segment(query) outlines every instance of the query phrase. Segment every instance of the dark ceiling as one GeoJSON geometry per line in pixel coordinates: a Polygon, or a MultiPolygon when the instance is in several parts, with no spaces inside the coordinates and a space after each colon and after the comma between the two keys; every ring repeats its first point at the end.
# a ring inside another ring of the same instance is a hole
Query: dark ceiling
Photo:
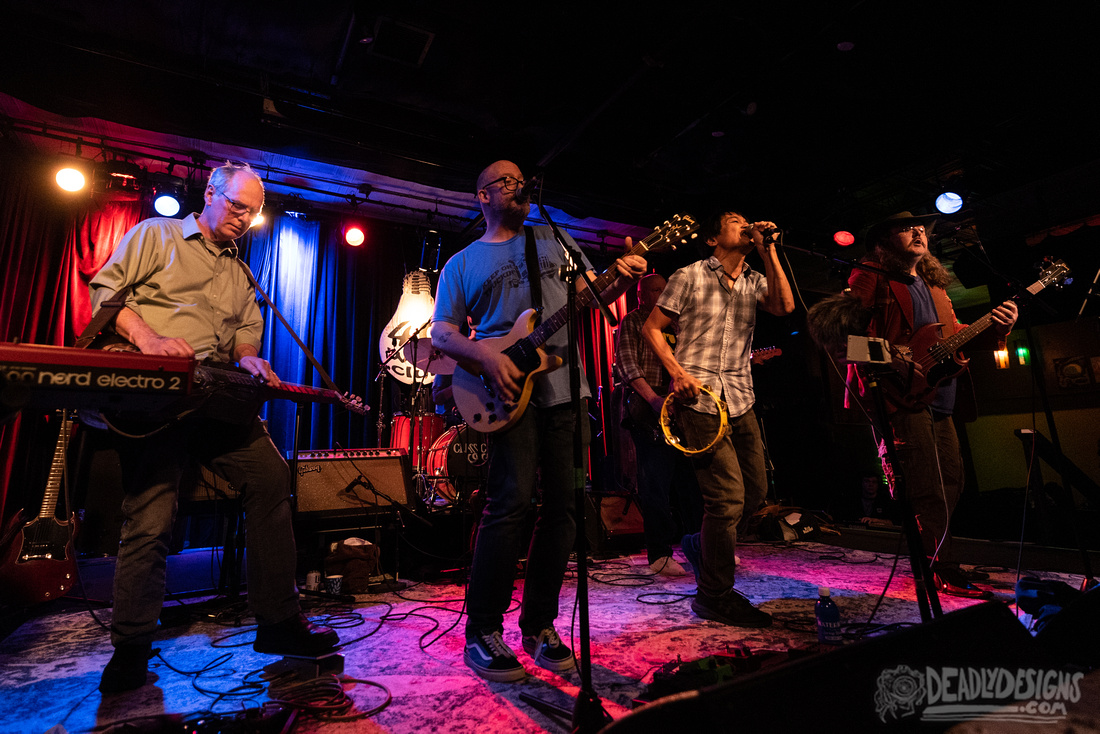
{"type": "Polygon", "coordinates": [[[491,13],[485,3],[428,2],[372,3],[345,0],[140,3],[117,1],[9,2],[0,23],[0,91],[57,115],[97,117],[152,131],[233,144],[360,169],[455,191],[469,191],[478,171],[491,159],[510,157],[528,172],[546,169],[546,199],[572,214],[643,225],[679,209],[702,210],[720,202],[810,233],[859,228],[872,219],[903,209],[923,210],[947,180],[973,193],[961,217],[988,227],[985,235],[1017,237],[1097,213],[1095,171],[1100,152],[1094,111],[1098,76],[1093,21],[1063,5],[992,2],[732,2],[509,4],[491,13]]]}

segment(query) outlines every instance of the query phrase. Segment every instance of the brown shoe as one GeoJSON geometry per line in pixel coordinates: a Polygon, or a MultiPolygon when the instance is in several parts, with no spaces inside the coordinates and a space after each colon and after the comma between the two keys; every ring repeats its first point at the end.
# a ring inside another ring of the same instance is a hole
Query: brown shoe
{"type": "Polygon", "coordinates": [[[970,583],[956,568],[942,568],[936,570],[934,574],[937,589],[940,593],[958,597],[974,599],[990,599],[994,596],[990,590],[980,588],[970,583]]]}

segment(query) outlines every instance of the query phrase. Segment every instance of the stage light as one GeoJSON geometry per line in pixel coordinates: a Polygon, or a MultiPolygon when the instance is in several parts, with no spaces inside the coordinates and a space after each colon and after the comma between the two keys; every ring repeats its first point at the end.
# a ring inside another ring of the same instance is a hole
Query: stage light
{"type": "Polygon", "coordinates": [[[1009,356],[1007,348],[1002,350],[995,350],[993,353],[997,369],[1009,369],[1009,356]]]}
{"type": "Polygon", "coordinates": [[[162,216],[173,217],[180,213],[187,196],[186,182],[180,177],[165,173],[147,173],[146,178],[146,184],[152,186],[153,200],[153,206],[156,212],[162,216]]]}
{"type": "Polygon", "coordinates": [[[254,217],[250,223],[249,228],[255,228],[261,226],[265,221],[265,217],[262,212],[254,217]]]}
{"type": "Polygon", "coordinates": [[[76,168],[67,166],[58,170],[55,177],[57,185],[62,189],[69,192],[76,192],[81,190],[85,187],[86,181],[84,173],[76,168]]]}
{"type": "Polygon", "coordinates": [[[1018,345],[1016,348],[1016,353],[1018,361],[1020,365],[1028,365],[1030,362],[1030,355],[1029,348],[1025,345],[1018,345]]]}
{"type": "Polygon", "coordinates": [[[842,247],[846,247],[855,243],[855,237],[850,231],[840,230],[833,234],[833,239],[836,244],[842,247]]]}
{"type": "Polygon", "coordinates": [[[157,213],[165,217],[173,217],[178,214],[181,208],[181,204],[173,195],[165,193],[156,195],[154,199],[154,208],[157,213]]]}
{"type": "Polygon", "coordinates": [[[344,233],[345,240],[347,244],[353,247],[361,246],[365,240],[365,234],[363,229],[357,225],[350,225],[345,228],[344,233]]]}
{"type": "Polygon", "coordinates": [[[944,214],[952,214],[957,212],[963,207],[963,199],[961,195],[952,191],[945,191],[936,198],[935,205],[937,210],[944,214]]]}

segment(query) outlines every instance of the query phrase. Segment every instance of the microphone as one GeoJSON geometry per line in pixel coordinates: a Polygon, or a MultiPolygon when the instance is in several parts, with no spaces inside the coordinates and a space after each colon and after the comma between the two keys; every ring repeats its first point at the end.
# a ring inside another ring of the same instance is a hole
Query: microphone
{"type": "Polygon", "coordinates": [[[514,196],[515,201],[526,202],[530,197],[533,192],[541,186],[541,175],[536,174],[525,181],[522,185],[516,192],[514,196]]]}
{"type": "Polygon", "coordinates": [[[760,233],[765,240],[767,240],[774,235],[781,233],[780,229],[772,227],[761,228],[755,222],[750,229],[760,233]]]}

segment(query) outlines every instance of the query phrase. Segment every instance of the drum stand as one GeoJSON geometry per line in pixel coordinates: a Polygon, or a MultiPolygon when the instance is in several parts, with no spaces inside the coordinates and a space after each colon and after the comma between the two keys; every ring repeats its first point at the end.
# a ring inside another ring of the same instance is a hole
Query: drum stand
{"type": "MultiPolygon", "coordinates": [[[[450,479],[442,475],[428,476],[427,454],[435,437],[428,438],[425,431],[427,414],[422,407],[422,394],[426,383],[418,378],[417,356],[419,339],[417,330],[409,340],[412,346],[413,384],[413,392],[410,398],[411,405],[408,449],[412,458],[415,489],[425,508],[430,512],[445,508],[449,501],[436,491],[437,482],[450,479]]],[[[430,374],[431,357],[423,370],[425,375],[430,374]]]]}

